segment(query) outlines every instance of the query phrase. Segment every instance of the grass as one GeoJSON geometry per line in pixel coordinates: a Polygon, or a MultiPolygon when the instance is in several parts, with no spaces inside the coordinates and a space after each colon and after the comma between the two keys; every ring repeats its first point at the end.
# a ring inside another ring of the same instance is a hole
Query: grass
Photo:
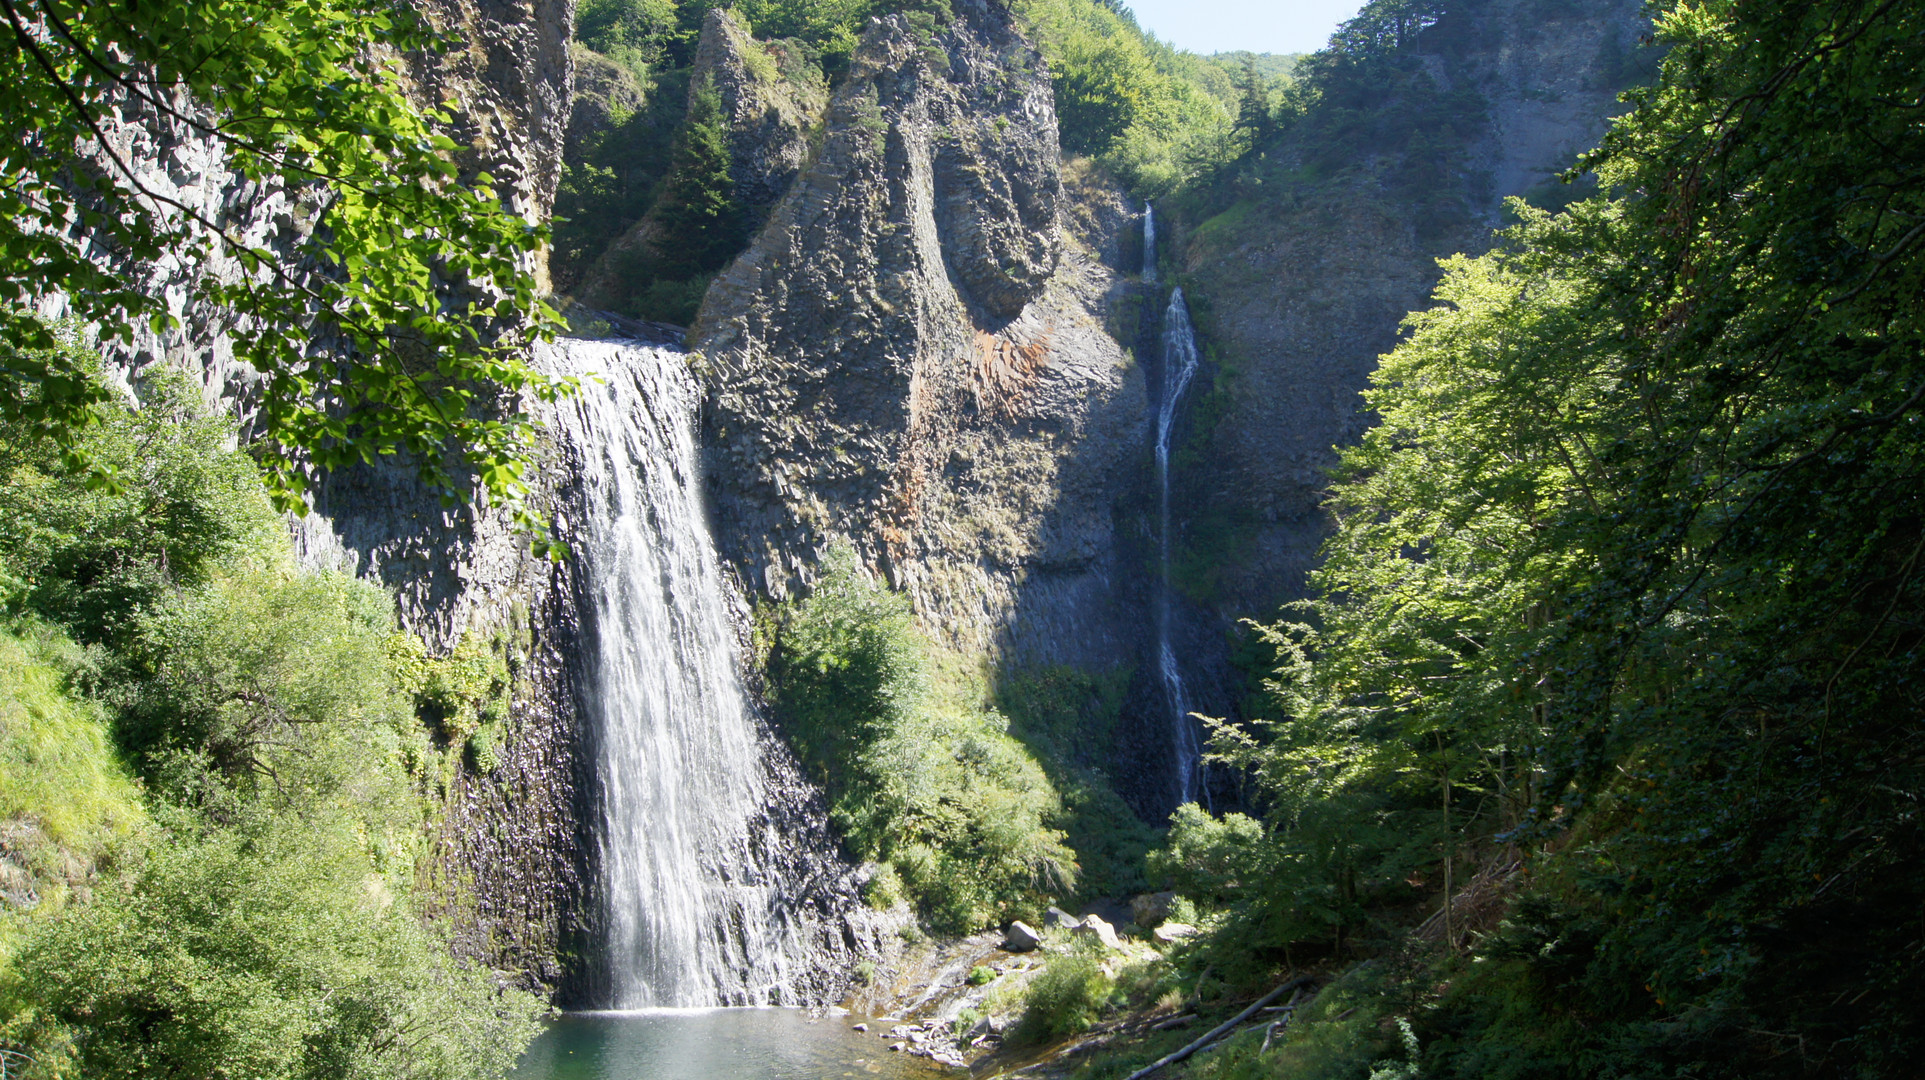
{"type": "Polygon", "coordinates": [[[86,655],[64,635],[40,623],[20,622],[0,629],[0,885],[8,894],[0,916],[0,974],[10,969],[14,948],[28,921],[61,911],[74,890],[137,843],[147,819],[138,787],[110,744],[105,717],[98,705],[68,692],[69,671],[85,667],[86,655]]]}
{"type": "Polygon", "coordinates": [[[77,646],[50,628],[30,624],[0,632],[0,821],[31,823],[52,843],[79,851],[98,852],[132,835],[144,819],[138,788],[112,749],[102,711],[93,703],[67,693],[67,666],[83,659],[77,646]]]}

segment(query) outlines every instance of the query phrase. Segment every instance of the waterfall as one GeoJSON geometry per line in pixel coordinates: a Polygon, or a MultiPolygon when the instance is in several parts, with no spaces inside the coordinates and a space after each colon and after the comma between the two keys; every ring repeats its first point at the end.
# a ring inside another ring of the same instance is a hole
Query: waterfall
{"type": "MultiPolygon", "coordinates": [[[[1174,289],[1163,319],[1162,375],[1155,431],[1155,459],[1160,511],[1159,552],[1160,577],[1156,602],[1157,659],[1160,676],[1170,711],[1178,775],[1179,803],[1195,801],[1201,773],[1201,741],[1191,711],[1189,695],[1172,642],[1173,605],[1170,585],[1172,536],[1170,481],[1171,441],[1179,404],[1200,366],[1198,350],[1182,288],[1174,289]]],[[[1153,225],[1146,212],[1145,227],[1147,248],[1153,225]]],[[[1152,266],[1146,261],[1146,278],[1152,266]]]]}
{"type": "Polygon", "coordinates": [[[1143,228],[1143,243],[1144,247],[1141,278],[1147,282],[1157,282],[1156,231],[1153,206],[1146,201],[1144,209],[1143,228]]]}
{"type": "Polygon", "coordinates": [[[610,1007],[628,1008],[794,1003],[796,981],[807,964],[807,933],[782,893],[781,842],[762,813],[771,797],[767,752],[741,680],[731,597],[708,531],[701,499],[694,426],[698,392],[681,350],[627,342],[569,340],[537,356],[546,371],[582,379],[581,394],[554,407],[548,421],[579,478],[573,520],[557,519],[577,561],[581,612],[588,642],[579,691],[596,763],[602,817],[599,855],[610,1007]]]}

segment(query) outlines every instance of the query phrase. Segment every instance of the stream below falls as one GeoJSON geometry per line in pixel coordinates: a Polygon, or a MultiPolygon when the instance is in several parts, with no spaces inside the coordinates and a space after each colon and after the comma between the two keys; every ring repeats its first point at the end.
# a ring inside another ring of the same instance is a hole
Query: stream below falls
{"type": "Polygon", "coordinates": [[[555,1019],[525,1054],[513,1080],[829,1080],[876,1077],[886,1080],[927,1080],[968,1076],[967,1070],[946,1068],[924,1058],[889,1050],[890,1041],[873,1033],[854,1031],[852,1018],[845,1015],[811,1016],[807,1010],[786,1008],[721,1008],[711,1009],[574,1013],[555,1019]]]}

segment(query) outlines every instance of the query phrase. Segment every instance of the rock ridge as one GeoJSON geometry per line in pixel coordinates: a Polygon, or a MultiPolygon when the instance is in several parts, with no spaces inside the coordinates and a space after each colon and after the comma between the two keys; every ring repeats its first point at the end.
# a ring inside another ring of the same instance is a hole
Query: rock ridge
{"type": "Polygon", "coordinates": [[[1063,174],[1047,67],[1004,9],[975,0],[958,5],[953,23],[926,34],[900,14],[871,21],[831,102],[821,149],[796,180],[748,251],[714,281],[692,335],[710,389],[704,425],[720,544],[756,590],[778,600],[805,586],[830,543],[847,539],[872,569],[909,593],[922,623],[956,648],[1111,666],[1105,628],[1116,624],[1113,501],[1142,442],[1142,375],[1106,327],[1110,307],[1128,286],[1114,264],[1115,236],[1133,220],[1114,185],[1085,175],[1079,181],[1102,208],[1065,222],[1063,174]],[[1083,635],[1053,632],[1072,620],[1089,624],[1083,635]]]}

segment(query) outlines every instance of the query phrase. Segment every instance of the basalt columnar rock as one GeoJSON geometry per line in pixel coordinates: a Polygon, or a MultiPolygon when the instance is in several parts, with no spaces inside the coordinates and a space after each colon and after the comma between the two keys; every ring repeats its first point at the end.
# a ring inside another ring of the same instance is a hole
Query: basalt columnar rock
{"type": "Polygon", "coordinates": [[[713,283],[693,337],[711,387],[706,427],[719,542],[755,588],[781,599],[808,581],[830,542],[847,538],[870,566],[909,593],[924,624],[961,649],[1106,667],[1119,659],[1114,493],[1133,476],[1145,409],[1142,377],[1105,325],[1122,292],[1117,236],[1134,218],[1114,186],[1078,173],[1078,213],[1067,215],[1050,86],[1044,63],[998,4],[960,2],[953,22],[929,34],[901,15],[872,20],[829,107],[826,139],[747,252],[713,283]]]}

